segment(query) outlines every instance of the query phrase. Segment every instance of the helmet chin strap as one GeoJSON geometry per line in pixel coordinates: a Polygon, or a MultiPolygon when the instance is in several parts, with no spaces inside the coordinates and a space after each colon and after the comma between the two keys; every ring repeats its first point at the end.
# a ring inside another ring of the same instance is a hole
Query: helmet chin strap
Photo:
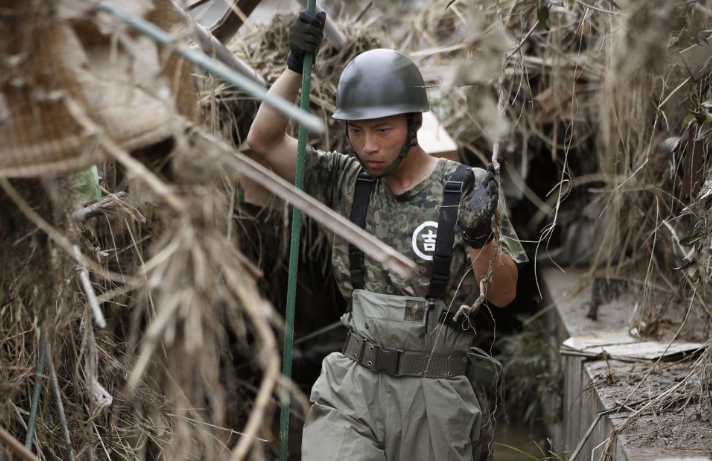
{"type": "MultiPolygon", "coordinates": [[[[387,167],[385,171],[379,174],[370,174],[376,179],[382,178],[389,175],[395,171],[406,156],[411,148],[418,145],[417,138],[417,119],[415,115],[409,112],[406,116],[408,127],[408,134],[405,142],[397,158],[387,167]]],[[[346,133],[349,143],[356,154],[356,157],[366,171],[368,171],[367,167],[361,159],[351,143],[350,139],[348,136],[348,123],[347,121],[346,133]]]]}

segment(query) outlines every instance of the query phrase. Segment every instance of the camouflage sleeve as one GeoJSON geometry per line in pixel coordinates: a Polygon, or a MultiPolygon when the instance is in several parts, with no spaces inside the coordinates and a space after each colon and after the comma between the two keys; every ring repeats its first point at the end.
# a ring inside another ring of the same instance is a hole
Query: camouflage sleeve
{"type": "Polygon", "coordinates": [[[519,239],[518,238],[509,218],[505,199],[502,193],[500,191],[500,195],[498,207],[501,217],[501,235],[500,244],[502,251],[512,259],[516,264],[518,268],[528,262],[528,258],[519,239]]]}
{"type": "Polygon", "coordinates": [[[358,163],[352,157],[336,152],[325,152],[317,150],[310,146],[307,146],[305,157],[304,191],[331,208],[335,208],[336,204],[341,201],[341,188],[346,178],[358,171],[358,163]]]}

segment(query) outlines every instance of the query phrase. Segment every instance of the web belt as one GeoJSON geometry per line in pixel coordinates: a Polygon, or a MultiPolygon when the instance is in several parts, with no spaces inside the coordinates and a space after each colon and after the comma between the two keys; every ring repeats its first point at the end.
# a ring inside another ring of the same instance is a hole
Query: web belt
{"type": "Polygon", "coordinates": [[[467,374],[469,358],[466,354],[438,355],[431,355],[415,352],[385,348],[362,337],[354,332],[350,331],[347,336],[346,342],[343,349],[343,354],[361,365],[366,367],[373,371],[382,372],[394,376],[402,376],[436,378],[452,378],[467,374]]]}

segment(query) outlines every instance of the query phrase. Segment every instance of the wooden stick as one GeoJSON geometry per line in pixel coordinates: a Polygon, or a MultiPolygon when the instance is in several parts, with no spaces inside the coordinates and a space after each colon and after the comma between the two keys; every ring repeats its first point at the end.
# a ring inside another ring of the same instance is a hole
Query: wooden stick
{"type": "MultiPolygon", "coordinates": [[[[127,198],[128,194],[122,191],[113,195],[105,197],[100,201],[76,211],[72,215],[72,217],[75,222],[84,222],[92,218],[96,217],[105,213],[120,209],[121,202],[127,198]]],[[[138,219],[143,223],[147,222],[144,217],[138,213],[138,219]]],[[[137,213],[136,209],[131,211],[133,211],[137,213]]]]}
{"type": "Polygon", "coordinates": [[[19,457],[26,461],[40,461],[32,452],[27,449],[14,437],[7,431],[4,428],[0,427],[0,442],[6,446],[12,451],[19,457]]]}
{"type": "Polygon", "coordinates": [[[199,24],[174,1],[173,2],[175,9],[182,21],[183,21],[192,27],[195,33],[201,48],[205,53],[216,58],[221,62],[230,68],[251,79],[260,85],[266,88],[267,84],[263,77],[260,75],[246,63],[233,54],[205,28],[199,24]]]}
{"type": "Polygon", "coordinates": [[[195,129],[192,142],[209,144],[203,151],[208,152],[210,147],[217,148],[220,152],[220,158],[214,160],[223,162],[241,174],[253,180],[274,194],[292,205],[300,208],[303,212],[319,222],[326,228],[363,250],[368,256],[403,277],[409,277],[416,266],[414,262],[354,224],[349,220],[330,209],[325,205],[297,188],[254,160],[238,152],[223,141],[200,129],[195,129]]]}
{"type": "MultiPolygon", "coordinates": [[[[98,302],[97,297],[94,291],[89,277],[89,273],[86,266],[82,264],[78,264],[78,268],[81,285],[85,293],[86,300],[92,311],[94,320],[97,326],[101,328],[106,328],[106,322],[98,302]]],[[[76,260],[83,260],[81,253],[77,245],[73,245],[72,248],[76,260]]]]}

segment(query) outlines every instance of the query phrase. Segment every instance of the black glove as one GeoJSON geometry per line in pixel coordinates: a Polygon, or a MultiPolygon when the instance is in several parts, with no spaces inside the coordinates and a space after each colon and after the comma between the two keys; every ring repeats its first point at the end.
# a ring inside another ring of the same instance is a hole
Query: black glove
{"type": "Polygon", "coordinates": [[[457,223],[464,242],[472,248],[481,248],[494,238],[492,227],[492,218],[497,208],[499,195],[498,185],[495,175],[494,166],[490,163],[487,167],[487,174],[483,181],[475,189],[475,175],[472,169],[466,170],[458,212],[457,223]]]}
{"type": "Polygon", "coordinates": [[[287,58],[287,65],[290,70],[302,74],[303,70],[304,55],[309,52],[313,57],[312,65],[315,61],[315,58],[321,44],[323,37],[323,30],[326,18],[326,12],[320,12],[315,15],[304,9],[298,16],[290,28],[289,38],[290,46],[290,52],[287,58]]]}

